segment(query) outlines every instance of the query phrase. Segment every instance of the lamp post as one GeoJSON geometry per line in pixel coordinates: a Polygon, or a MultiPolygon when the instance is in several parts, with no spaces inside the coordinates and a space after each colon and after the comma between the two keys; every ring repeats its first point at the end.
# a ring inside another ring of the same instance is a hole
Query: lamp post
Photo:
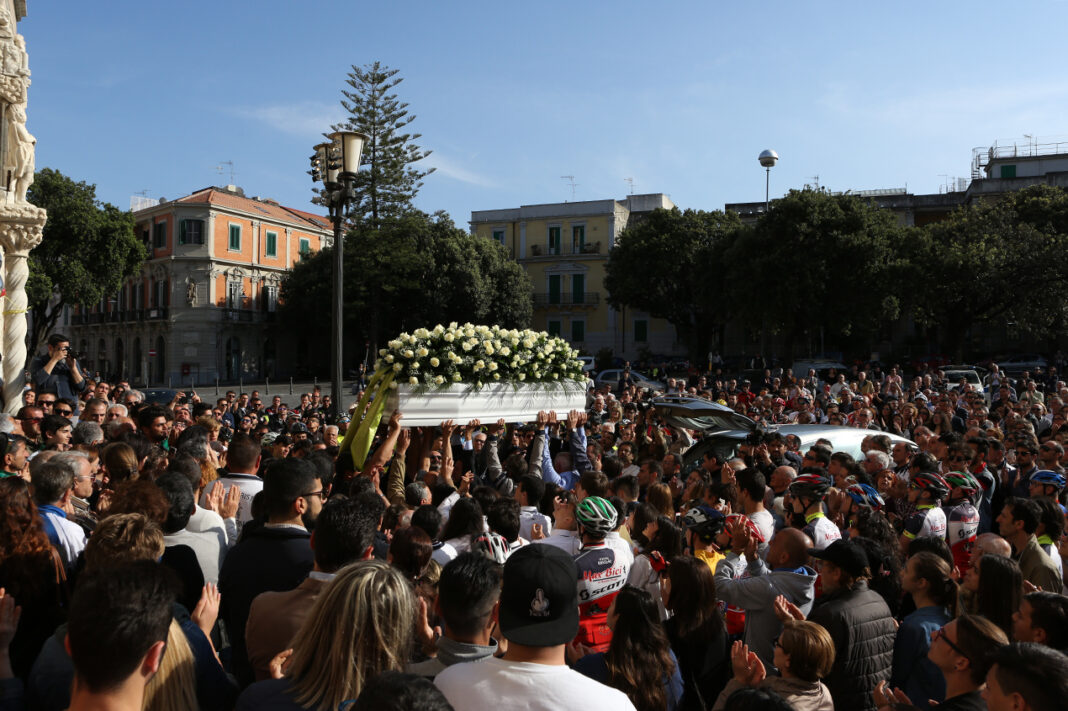
{"type": "Polygon", "coordinates": [[[761,152],[758,158],[760,165],[766,169],[766,188],[765,213],[769,212],[769,196],[770,174],[770,169],[775,166],[779,158],[777,154],[774,150],[768,149],[761,152]]]}
{"type": "Polygon", "coordinates": [[[311,158],[311,175],[314,182],[322,182],[321,201],[328,209],[333,228],[334,255],[332,321],[332,404],[334,420],[338,421],[342,413],[343,347],[343,251],[342,228],[350,207],[356,197],[354,186],[363,148],[369,138],[364,134],[351,131],[337,131],[328,135],[329,141],[316,145],[314,154],[311,158]]]}

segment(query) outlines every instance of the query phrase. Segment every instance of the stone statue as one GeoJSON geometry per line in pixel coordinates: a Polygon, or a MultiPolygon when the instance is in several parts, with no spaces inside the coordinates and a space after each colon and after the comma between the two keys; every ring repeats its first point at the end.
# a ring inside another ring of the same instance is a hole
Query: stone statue
{"type": "Polygon", "coordinates": [[[197,286],[194,280],[190,279],[188,284],[187,293],[187,300],[190,306],[195,306],[197,298],[197,286]]]}
{"type": "Polygon", "coordinates": [[[20,34],[15,34],[15,40],[14,55],[12,58],[12,64],[9,66],[5,55],[5,63],[4,72],[8,74],[16,74],[27,78],[30,74],[28,66],[28,55],[24,37],[20,34]]]}
{"type": "Polygon", "coordinates": [[[0,39],[4,39],[11,38],[15,33],[15,24],[12,20],[11,15],[6,6],[0,5],[0,39]]]}
{"type": "Polygon", "coordinates": [[[26,130],[26,117],[24,105],[11,105],[8,129],[8,155],[4,166],[8,170],[7,191],[7,203],[26,202],[27,191],[34,179],[35,157],[35,147],[36,139],[26,130]]]}

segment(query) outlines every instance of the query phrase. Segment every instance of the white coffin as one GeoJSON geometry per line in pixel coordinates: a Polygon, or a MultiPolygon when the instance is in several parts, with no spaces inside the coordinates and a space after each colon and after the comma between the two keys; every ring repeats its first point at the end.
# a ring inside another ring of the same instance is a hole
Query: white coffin
{"type": "Polygon", "coordinates": [[[555,411],[562,420],[570,410],[584,411],[586,407],[586,384],[574,381],[567,381],[557,384],[488,384],[477,390],[467,384],[458,384],[439,389],[418,393],[410,385],[401,385],[395,390],[391,390],[384,408],[382,422],[386,422],[396,409],[403,413],[402,425],[407,426],[435,426],[446,420],[453,420],[458,426],[478,418],[484,425],[502,418],[508,423],[534,421],[539,411],[555,411]]]}

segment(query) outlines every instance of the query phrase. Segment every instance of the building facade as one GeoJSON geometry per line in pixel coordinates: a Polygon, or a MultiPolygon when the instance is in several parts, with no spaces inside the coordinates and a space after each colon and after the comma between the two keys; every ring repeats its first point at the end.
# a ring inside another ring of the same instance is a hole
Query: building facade
{"type": "Polygon", "coordinates": [[[634,359],[644,352],[660,355],[672,355],[686,352],[677,342],[675,329],[666,321],[632,309],[615,310],[608,305],[604,281],[608,256],[621,232],[644,214],[658,208],[672,209],[675,205],[663,194],[630,195],[621,201],[612,199],[522,206],[508,209],[473,211],[470,224],[472,234],[497,241],[522,265],[534,284],[534,310],[533,327],[567,339],[573,346],[590,355],[608,347],[617,356],[634,359]]]}
{"type": "Polygon", "coordinates": [[[145,243],[147,257],[140,275],[127,281],[119,292],[95,305],[69,309],[64,326],[87,371],[146,385],[173,386],[290,376],[296,359],[296,345],[275,333],[275,318],[281,283],[287,271],[305,256],[332,244],[332,227],[326,217],[287,207],[267,198],[249,198],[236,186],[204,188],[187,196],[135,210],[136,230],[145,243]]]}

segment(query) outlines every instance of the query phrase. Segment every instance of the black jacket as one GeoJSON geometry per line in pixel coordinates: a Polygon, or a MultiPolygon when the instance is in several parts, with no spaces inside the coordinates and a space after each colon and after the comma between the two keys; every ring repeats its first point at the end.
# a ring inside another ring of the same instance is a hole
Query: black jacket
{"type": "Polygon", "coordinates": [[[310,542],[310,535],[306,530],[293,527],[264,527],[253,528],[226,556],[219,576],[220,616],[226,625],[232,649],[232,671],[243,687],[253,682],[253,674],[247,658],[245,639],[245,627],[253,599],[262,592],[291,590],[299,585],[312,569],[314,560],[310,542]]]}
{"type": "Polygon", "coordinates": [[[823,596],[817,600],[808,619],[828,629],[836,648],[836,657],[831,673],[822,680],[831,692],[835,708],[862,711],[875,709],[872,693],[879,681],[889,679],[892,665],[896,628],[890,610],[881,596],[868,588],[867,580],[857,582],[852,590],[840,590],[823,596]]]}

